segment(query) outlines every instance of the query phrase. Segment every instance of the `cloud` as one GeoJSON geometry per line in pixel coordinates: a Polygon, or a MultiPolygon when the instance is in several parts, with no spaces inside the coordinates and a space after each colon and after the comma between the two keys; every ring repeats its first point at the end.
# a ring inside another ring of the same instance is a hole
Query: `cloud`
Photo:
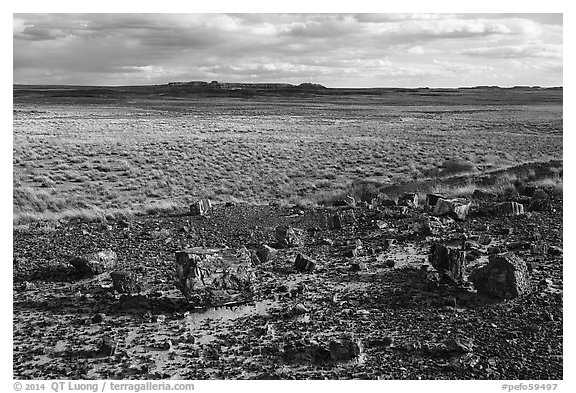
{"type": "Polygon", "coordinates": [[[462,50],[460,53],[465,55],[477,57],[504,58],[502,59],[513,58],[517,58],[536,57],[561,59],[563,56],[563,52],[562,45],[556,44],[549,44],[537,43],[535,44],[526,44],[503,46],[474,48],[462,50]]]}
{"type": "MultiPolygon", "coordinates": [[[[519,15],[431,14],[16,14],[13,19],[14,63],[14,80],[18,83],[48,83],[52,80],[88,84],[127,84],[148,83],[156,78],[157,83],[198,78],[225,80],[295,81],[299,78],[333,86],[376,85],[433,85],[441,73],[456,76],[459,70],[481,78],[483,74],[471,71],[483,66],[498,69],[509,59],[544,58],[562,59],[562,30],[557,18],[519,15]]],[[[458,83],[457,79],[449,80],[444,75],[441,83],[458,83]]]]}
{"type": "Polygon", "coordinates": [[[482,65],[466,63],[458,62],[445,61],[436,59],[433,59],[433,64],[440,66],[442,70],[456,74],[485,73],[495,71],[494,67],[486,65],[482,65]]]}

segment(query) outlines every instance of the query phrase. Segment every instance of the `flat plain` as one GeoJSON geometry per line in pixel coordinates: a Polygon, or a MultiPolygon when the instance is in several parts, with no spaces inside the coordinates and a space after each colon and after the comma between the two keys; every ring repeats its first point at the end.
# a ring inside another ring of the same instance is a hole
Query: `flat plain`
{"type": "Polygon", "coordinates": [[[414,94],[413,102],[396,92],[380,95],[306,95],[302,97],[258,96],[248,98],[197,96],[186,97],[130,96],[126,98],[87,97],[16,96],[14,106],[14,217],[52,217],[61,215],[90,214],[115,211],[140,212],[157,207],[185,206],[197,198],[266,203],[273,201],[315,201],[345,192],[353,182],[363,180],[388,185],[433,177],[447,159],[469,161],[480,171],[524,163],[562,158],[562,114],[561,91],[527,92],[528,100],[520,93],[494,93],[489,89],[454,98],[454,92],[425,96],[414,94]],[[500,95],[490,102],[490,95],[500,95]]]}

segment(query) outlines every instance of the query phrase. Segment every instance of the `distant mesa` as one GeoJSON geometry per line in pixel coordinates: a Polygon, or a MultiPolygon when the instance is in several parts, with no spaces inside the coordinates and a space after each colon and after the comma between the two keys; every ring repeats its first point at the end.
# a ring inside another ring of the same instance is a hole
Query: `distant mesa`
{"type": "Polygon", "coordinates": [[[327,88],[319,84],[313,83],[302,83],[298,85],[295,85],[287,83],[223,83],[216,81],[207,82],[203,81],[191,81],[187,82],[172,82],[168,83],[168,87],[180,87],[215,90],[227,90],[231,91],[236,90],[284,90],[288,89],[305,90],[323,90],[327,88]]]}

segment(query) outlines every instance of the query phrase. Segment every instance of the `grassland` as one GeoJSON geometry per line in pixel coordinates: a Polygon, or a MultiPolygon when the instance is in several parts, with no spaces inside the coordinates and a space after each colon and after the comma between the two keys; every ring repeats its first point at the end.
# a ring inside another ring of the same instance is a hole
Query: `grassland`
{"type": "Polygon", "coordinates": [[[89,217],[174,209],[201,197],[221,201],[246,201],[265,203],[273,200],[290,202],[306,200],[317,201],[346,191],[354,182],[369,181],[384,185],[395,184],[439,176],[447,159],[472,163],[473,171],[480,172],[530,161],[562,158],[562,91],[555,100],[532,101],[486,104],[486,91],[477,100],[437,104],[433,100],[415,105],[392,105],[389,97],[359,95],[282,97],[146,97],[138,96],[122,99],[100,98],[22,98],[21,91],[14,101],[13,160],[14,220],[83,215],[89,217]]]}

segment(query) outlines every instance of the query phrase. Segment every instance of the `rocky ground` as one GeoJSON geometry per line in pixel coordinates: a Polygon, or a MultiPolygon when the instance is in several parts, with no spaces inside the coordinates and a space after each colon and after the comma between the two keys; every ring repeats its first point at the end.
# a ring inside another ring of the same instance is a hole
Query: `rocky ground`
{"type": "Polygon", "coordinates": [[[490,211],[490,204],[474,201],[465,221],[432,216],[430,206],[390,207],[361,206],[304,209],[292,207],[218,204],[205,215],[141,216],[97,222],[67,221],[21,225],[14,228],[13,340],[14,344],[13,373],[15,379],[507,379],[563,379],[562,246],[562,199],[552,196],[547,209],[513,216],[490,211]],[[256,249],[263,243],[275,246],[275,230],[280,224],[294,227],[303,245],[279,249],[275,259],[254,266],[254,300],[248,304],[200,310],[190,306],[176,286],[175,252],[187,247],[223,247],[256,249]],[[469,272],[487,263],[489,253],[511,251],[527,264],[532,292],[512,299],[492,298],[446,280],[438,280],[427,257],[434,242],[465,247],[469,272]],[[118,254],[115,269],[133,271],[146,286],[140,293],[124,294],[114,291],[109,273],[83,276],[69,263],[71,257],[108,248],[118,254]],[[338,229],[328,229],[324,217],[342,209],[354,212],[355,219],[338,229]],[[300,252],[316,262],[313,271],[296,271],[294,260],[300,252]],[[433,231],[421,231],[421,223],[430,218],[433,231]]]}

